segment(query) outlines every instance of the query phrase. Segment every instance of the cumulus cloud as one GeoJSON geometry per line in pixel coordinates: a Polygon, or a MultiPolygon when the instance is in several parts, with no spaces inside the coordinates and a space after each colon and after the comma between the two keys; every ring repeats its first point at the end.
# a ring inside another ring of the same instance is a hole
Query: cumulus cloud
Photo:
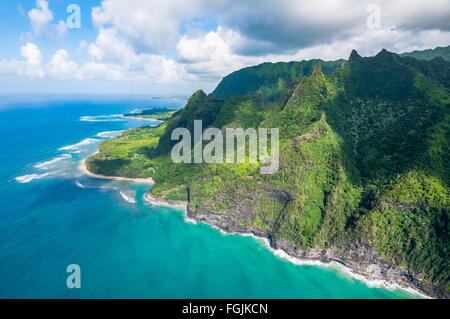
{"type": "Polygon", "coordinates": [[[39,49],[34,43],[29,43],[21,47],[21,56],[27,60],[22,64],[22,68],[19,68],[19,72],[27,76],[32,77],[44,77],[44,72],[41,67],[42,55],[39,49]]]}
{"type": "Polygon", "coordinates": [[[156,82],[158,83],[181,80],[185,74],[183,66],[168,58],[163,55],[152,54],[150,53],[136,52],[135,48],[128,42],[126,38],[118,35],[118,31],[114,29],[109,29],[101,28],[95,42],[90,44],[88,52],[92,60],[86,66],[84,73],[93,74],[92,70],[98,70],[101,74],[105,74],[110,79],[131,79],[156,82]]]}
{"type": "Polygon", "coordinates": [[[382,11],[383,23],[387,26],[395,27],[401,30],[410,30],[414,31],[421,30],[433,30],[450,31],[450,4],[448,0],[419,1],[417,0],[399,0],[391,1],[385,0],[381,2],[380,7],[382,11]]]}
{"type": "MultiPolygon", "coordinates": [[[[0,71],[37,77],[46,74],[50,77],[58,79],[102,79],[114,81],[127,80],[157,83],[204,83],[218,80],[229,73],[243,67],[266,62],[287,61],[320,58],[327,60],[347,58],[353,48],[363,55],[373,55],[383,48],[396,52],[402,52],[448,45],[450,38],[450,5],[448,0],[436,0],[429,2],[418,0],[366,0],[359,1],[343,0],[339,1],[331,0],[312,1],[304,0],[259,0],[237,1],[213,0],[167,0],[163,2],[154,0],[104,0],[91,10],[92,19],[98,33],[94,42],[82,41],[76,53],[83,51],[85,62],[74,62],[67,51],[62,48],[49,58],[50,62],[41,67],[41,54],[30,54],[32,47],[25,48],[24,61],[8,60],[0,61],[0,71]],[[380,27],[371,28],[367,25],[368,5],[376,2],[380,9],[380,27]]],[[[35,37],[49,34],[59,37],[66,33],[67,27],[63,21],[52,23],[53,15],[46,0],[37,0],[35,9],[28,12],[35,37]]]]}
{"type": "Polygon", "coordinates": [[[192,18],[196,16],[206,16],[211,13],[214,6],[224,1],[220,0],[186,0],[182,1],[176,0],[157,1],[139,0],[108,0],[102,1],[101,6],[93,8],[92,13],[93,22],[100,29],[107,25],[111,25],[121,34],[127,37],[132,44],[140,50],[145,50],[152,53],[161,54],[169,50],[175,46],[179,38],[178,30],[181,22],[192,18]]]}
{"type": "Polygon", "coordinates": [[[36,0],[36,7],[28,11],[28,16],[35,36],[38,37],[46,35],[61,37],[67,32],[67,27],[64,21],[60,21],[56,24],[51,24],[51,21],[53,21],[53,14],[49,7],[49,3],[45,0],[36,0]]]}
{"type": "Polygon", "coordinates": [[[142,54],[140,55],[136,54],[133,47],[127,43],[127,41],[122,38],[118,37],[118,32],[114,29],[100,29],[95,43],[91,43],[89,47],[89,53],[92,58],[98,61],[106,61],[121,64],[126,67],[128,67],[143,64],[145,58],[142,54]]]}
{"type": "Polygon", "coordinates": [[[36,7],[29,11],[28,14],[33,30],[35,34],[41,34],[45,27],[49,23],[53,20],[53,14],[51,10],[49,10],[49,6],[47,1],[43,0],[36,0],[36,7]]]}
{"type": "Polygon", "coordinates": [[[224,1],[189,0],[183,1],[169,0],[164,3],[144,0],[103,0],[101,5],[92,10],[92,17],[99,30],[99,35],[95,44],[91,44],[89,52],[96,59],[107,59],[127,66],[144,64],[146,55],[156,54],[163,56],[174,49],[176,53],[176,61],[169,60],[184,67],[188,77],[200,79],[219,78],[238,68],[266,61],[285,61],[312,58],[334,59],[347,57],[354,47],[363,53],[372,54],[384,47],[399,52],[411,49],[426,48],[448,44],[450,6],[447,0],[437,0],[431,4],[417,0],[402,0],[378,1],[381,11],[382,23],[380,29],[372,30],[365,24],[368,16],[367,7],[374,1],[328,0],[319,1],[293,0],[274,0],[224,1]],[[194,25],[188,21],[207,19],[214,17],[218,25],[217,29],[204,32],[185,30],[180,35],[180,27],[194,25]]]}
{"type": "Polygon", "coordinates": [[[57,50],[51,60],[47,65],[47,71],[50,76],[57,79],[76,79],[80,80],[83,79],[82,73],[80,72],[78,64],[71,60],[67,51],[63,49],[57,50]]]}
{"type": "MultiPolygon", "coordinates": [[[[366,21],[369,14],[366,9],[375,1],[370,0],[362,1],[343,0],[339,1],[329,0],[314,1],[296,0],[280,0],[275,3],[270,0],[250,0],[227,4],[218,18],[219,24],[240,34],[244,40],[234,44],[233,51],[242,55],[259,56],[265,54],[285,54],[317,45],[331,44],[363,35],[368,31],[366,21]]],[[[381,17],[381,27],[408,32],[418,32],[428,30],[450,31],[450,5],[448,0],[439,0],[428,2],[417,0],[382,0],[374,2],[379,5],[381,17]]]]}
{"type": "Polygon", "coordinates": [[[4,60],[0,61],[0,74],[9,75],[17,75],[34,78],[40,78],[44,77],[45,73],[41,66],[42,59],[42,55],[40,50],[35,44],[31,43],[27,43],[26,45],[22,46],[20,51],[21,55],[26,60],[4,60]]]}
{"type": "Polygon", "coordinates": [[[239,35],[230,30],[225,30],[219,27],[217,31],[212,31],[202,36],[190,36],[186,35],[181,38],[177,46],[177,53],[178,61],[185,64],[186,71],[200,78],[209,78],[216,79],[232,71],[251,64],[262,61],[262,59],[251,58],[234,54],[232,49],[233,43],[241,40],[239,35]]]}

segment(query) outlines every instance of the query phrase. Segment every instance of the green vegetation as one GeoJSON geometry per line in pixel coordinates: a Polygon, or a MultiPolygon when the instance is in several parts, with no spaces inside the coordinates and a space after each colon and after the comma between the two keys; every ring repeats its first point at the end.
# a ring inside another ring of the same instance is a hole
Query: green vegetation
{"type": "Polygon", "coordinates": [[[382,258],[397,265],[403,265],[426,282],[448,287],[450,283],[449,227],[450,203],[449,182],[450,108],[450,63],[440,58],[424,61],[397,55],[384,50],[373,57],[362,58],[354,51],[348,60],[330,74],[324,74],[319,63],[308,71],[309,75],[300,79],[304,71],[295,73],[292,77],[283,77],[283,81],[294,80],[291,84],[283,83],[269,94],[261,88],[274,88],[273,81],[286,71],[287,64],[280,64],[280,70],[274,70],[275,64],[264,64],[242,73],[247,75],[253,72],[269,80],[246,86],[244,91],[233,91],[228,82],[236,80],[242,87],[245,77],[235,77],[241,70],[225,78],[216,90],[221,97],[197,91],[189,100],[185,108],[175,113],[168,122],[156,128],[147,127],[132,130],[100,145],[100,153],[87,160],[89,170],[103,174],[136,177],[153,177],[157,183],[152,189],[152,194],[175,200],[189,199],[190,210],[228,214],[239,224],[268,231],[273,238],[287,241],[300,249],[338,247],[346,250],[350,243],[363,242],[373,246],[382,258]],[[260,175],[259,164],[174,164],[169,157],[174,142],[170,140],[171,131],[178,126],[192,130],[195,119],[203,119],[203,127],[263,127],[280,129],[280,169],[274,175],[260,175]]]}
{"type": "Polygon", "coordinates": [[[450,61],[450,46],[445,46],[447,47],[436,47],[435,49],[431,49],[420,51],[416,50],[411,52],[400,54],[400,56],[405,56],[412,57],[417,59],[426,60],[431,60],[439,56],[443,58],[444,60],[449,61],[450,61]]]}
{"type": "Polygon", "coordinates": [[[280,96],[286,85],[294,81],[299,80],[304,76],[310,76],[315,64],[320,63],[325,74],[331,74],[336,68],[340,67],[344,60],[330,61],[330,62],[314,59],[314,60],[295,62],[264,63],[259,65],[246,68],[236,71],[225,77],[219,84],[212,94],[217,97],[224,98],[240,95],[250,95],[256,93],[260,93],[267,101],[276,101],[280,96]]]}
{"type": "Polygon", "coordinates": [[[131,130],[123,133],[115,139],[103,141],[99,146],[99,153],[94,155],[87,159],[86,164],[88,170],[99,174],[111,176],[124,176],[132,178],[145,178],[153,175],[154,167],[153,163],[149,158],[151,151],[158,143],[159,137],[166,127],[166,123],[156,127],[144,127],[131,130]]]}
{"type": "Polygon", "coordinates": [[[177,111],[176,109],[160,108],[151,108],[153,109],[148,109],[137,111],[139,112],[127,113],[123,115],[126,117],[135,117],[147,119],[167,120],[168,119],[177,111]]]}

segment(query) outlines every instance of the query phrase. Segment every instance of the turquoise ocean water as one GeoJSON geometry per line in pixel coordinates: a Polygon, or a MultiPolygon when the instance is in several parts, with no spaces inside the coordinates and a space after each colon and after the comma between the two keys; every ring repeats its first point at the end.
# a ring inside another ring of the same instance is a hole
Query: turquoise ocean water
{"type": "Polygon", "coordinates": [[[227,235],[206,225],[187,223],[182,210],[150,206],[142,200],[149,186],[88,178],[79,171],[79,161],[95,152],[99,141],[116,136],[121,130],[155,123],[139,120],[125,120],[115,115],[141,108],[168,106],[181,106],[186,102],[178,99],[149,99],[140,97],[100,98],[39,97],[19,98],[3,97],[0,107],[0,298],[414,298],[418,296],[402,290],[371,287],[334,268],[308,265],[295,265],[273,254],[262,240],[236,235],[227,235]],[[68,289],[66,267],[70,264],[78,264],[81,268],[81,289],[68,289]]]}

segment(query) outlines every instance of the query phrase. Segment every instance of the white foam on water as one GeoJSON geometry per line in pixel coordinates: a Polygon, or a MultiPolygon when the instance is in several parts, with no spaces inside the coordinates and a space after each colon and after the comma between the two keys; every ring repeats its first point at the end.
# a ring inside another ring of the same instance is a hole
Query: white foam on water
{"type": "Polygon", "coordinates": [[[73,150],[78,151],[79,148],[83,146],[91,144],[96,142],[100,140],[98,139],[91,138],[87,138],[76,144],[66,146],[59,148],[60,151],[64,150],[65,151],[71,151],[73,150]]]}
{"type": "Polygon", "coordinates": [[[49,167],[58,162],[62,160],[67,159],[72,157],[73,156],[69,154],[65,154],[61,156],[48,161],[36,164],[33,166],[36,168],[46,170],[44,169],[49,169],[49,167]]]}
{"type": "Polygon", "coordinates": [[[89,116],[84,116],[80,117],[79,121],[94,122],[116,121],[126,121],[126,119],[124,119],[122,114],[115,114],[111,115],[107,115],[89,116]],[[118,118],[112,118],[114,117],[120,117],[118,118]]]}
{"type": "Polygon", "coordinates": [[[51,174],[49,173],[46,173],[42,174],[30,174],[22,176],[16,177],[15,180],[20,183],[27,183],[31,181],[36,179],[40,179],[45,177],[51,174]]]}
{"type": "Polygon", "coordinates": [[[79,180],[75,180],[75,182],[74,182],[77,187],[78,185],[78,187],[83,189],[92,188],[96,188],[93,186],[89,186],[82,184],[79,180]]]}
{"type": "MultiPolygon", "coordinates": [[[[333,261],[326,263],[316,260],[301,259],[292,256],[282,249],[275,249],[271,247],[268,239],[254,235],[253,233],[243,233],[227,232],[220,228],[219,227],[202,222],[203,223],[221,232],[223,236],[236,235],[247,237],[251,237],[258,241],[262,241],[264,246],[268,249],[275,255],[296,265],[304,265],[317,266],[336,269],[349,277],[365,283],[368,287],[383,288],[392,291],[397,289],[405,291],[413,295],[417,295],[426,299],[432,299],[432,298],[415,289],[398,284],[379,279],[372,279],[354,272],[353,270],[337,262],[333,261]]],[[[198,224],[198,221],[192,219],[187,216],[187,211],[185,208],[185,222],[193,224],[198,224]]]]}
{"type": "Polygon", "coordinates": [[[136,199],[134,197],[127,194],[124,192],[120,191],[119,190],[120,194],[124,200],[130,203],[134,204],[136,203],[136,199]]]}

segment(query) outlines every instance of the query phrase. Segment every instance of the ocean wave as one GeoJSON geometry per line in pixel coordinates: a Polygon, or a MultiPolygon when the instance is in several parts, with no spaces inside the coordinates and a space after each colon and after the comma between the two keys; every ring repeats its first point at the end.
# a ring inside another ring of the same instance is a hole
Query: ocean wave
{"type": "Polygon", "coordinates": [[[30,174],[22,176],[16,177],[15,180],[20,183],[27,183],[31,181],[36,179],[40,179],[49,175],[51,173],[46,173],[42,174],[30,174]]]}
{"type": "Polygon", "coordinates": [[[99,133],[96,135],[97,137],[106,138],[113,138],[117,136],[123,132],[124,132],[123,130],[119,130],[117,131],[107,131],[99,133]]]}
{"type": "Polygon", "coordinates": [[[134,204],[136,203],[136,199],[132,196],[128,194],[124,193],[126,192],[119,191],[120,194],[124,200],[130,203],[134,204]]]}
{"type": "Polygon", "coordinates": [[[73,156],[69,154],[65,154],[61,156],[48,161],[40,163],[34,165],[35,168],[42,169],[48,169],[49,167],[50,166],[62,160],[67,159],[72,157],[73,156]]]}
{"type": "Polygon", "coordinates": [[[76,144],[66,146],[59,148],[60,151],[64,150],[65,151],[70,151],[75,150],[75,151],[82,146],[88,145],[96,142],[100,140],[98,139],[91,138],[87,138],[76,144]]]}
{"type": "Polygon", "coordinates": [[[74,182],[75,185],[80,188],[85,189],[96,189],[113,190],[118,190],[118,188],[110,185],[88,185],[84,184],[77,179],[75,179],[74,182]]]}
{"type": "Polygon", "coordinates": [[[80,181],[76,180],[74,181],[76,182],[74,182],[77,187],[78,185],[78,187],[83,189],[94,188],[93,186],[88,186],[81,183],[80,181]]]}
{"type": "Polygon", "coordinates": [[[84,116],[80,117],[79,121],[96,122],[115,121],[126,121],[126,119],[124,119],[122,114],[115,114],[111,115],[107,115],[89,116],[84,116]]]}

